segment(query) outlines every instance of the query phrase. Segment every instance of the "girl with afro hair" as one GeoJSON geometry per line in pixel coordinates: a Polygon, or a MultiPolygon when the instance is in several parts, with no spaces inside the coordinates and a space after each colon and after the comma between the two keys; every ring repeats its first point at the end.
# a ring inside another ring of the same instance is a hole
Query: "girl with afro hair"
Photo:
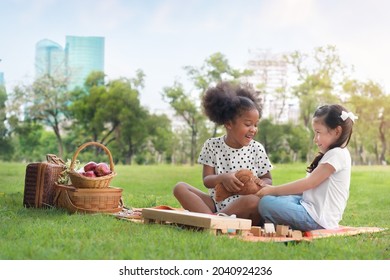
{"type": "Polygon", "coordinates": [[[203,165],[203,184],[208,190],[208,194],[199,189],[184,182],[177,183],[173,191],[174,195],[184,209],[189,211],[209,214],[222,213],[252,220],[252,224],[260,224],[261,217],[256,209],[260,198],[255,195],[233,195],[220,202],[215,201],[215,186],[220,183],[228,192],[238,192],[243,184],[234,176],[239,169],[249,169],[266,184],[272,184],[271,170],[272,165],[262,144],[255,140],[262,111],[261,107],[252,88],[227,82],[222,82],[214,87],[210,87],[204,94],[202,101],[204,112],[211,121],[219,125],[223,125],[225,129],[224,135],[206,140],[198,158],[198,163],[203,165]]]}

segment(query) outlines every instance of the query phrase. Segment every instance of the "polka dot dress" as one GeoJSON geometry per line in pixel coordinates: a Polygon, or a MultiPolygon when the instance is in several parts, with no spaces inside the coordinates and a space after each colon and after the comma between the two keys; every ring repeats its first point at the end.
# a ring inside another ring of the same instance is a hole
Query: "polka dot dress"
{"type": "MultiPolygon", "coordinates": [[[[245,146],[239,149],[230,148],[224,141],[224,136],[221,137],[208,139],[204,144],[198,159],[198,163],[214,167],[215,169],[215,174],[219,174],[233,172],[242,169],[250,169],[258,178],[270,171],[273,168],[262,144],[256,141],[252,140],[248,146],[245,146]]],[[[240,195],[234,195],[216,204],[217,211],[219,211],[226,207],[228,204],[237,199],[240,195]]],[[[209,192],[210,196],[215,200],[215,189],[210,187],[209,192]]]]}

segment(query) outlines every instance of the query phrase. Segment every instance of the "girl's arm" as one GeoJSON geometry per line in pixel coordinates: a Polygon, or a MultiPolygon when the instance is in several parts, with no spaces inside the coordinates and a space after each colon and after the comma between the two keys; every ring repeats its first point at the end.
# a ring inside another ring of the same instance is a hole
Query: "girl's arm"
{"type": "Polygon", "coordinates": [[[217,184],[222,183],[226,190],[227,190],[231,192],[236,192],[240,190],[240,189],[244,184],[235,177],[235,172],[225,173],[216,175],[215,172],[214,167],[212,167],[207,165],[203,165],[203,181],[204,185],[208,188],[214,188],[217,184]]]}
{"type": "Polygon", "coordinates": [[[316,187],[325,180],[333,173],[335,172],[335,168],[331,165],[327,163],[319,165],[310,175],[310,176],[288,183],[278,186],[273,186],[266,184],[262,185],[264,186],[256,195],[262,197],[266,195],[270,195],[279,196],[284,195],[299,194],[305,191],[316,187]]]}
{"type": "Polygon", "coordinates": [[[268,170],[268,172],[260,177],[261,181],[262,179],[263,184],[272,185],[272,179],[271,174],[268,170]]]}

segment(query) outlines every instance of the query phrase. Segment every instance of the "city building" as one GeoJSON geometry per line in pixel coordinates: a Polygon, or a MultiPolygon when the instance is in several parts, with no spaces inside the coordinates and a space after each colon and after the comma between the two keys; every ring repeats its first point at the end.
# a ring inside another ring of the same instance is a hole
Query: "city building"
{"type": "MultiPolygon", "coordinates": [[[[2,72],[0,72],[0,86],[5,86],[4,73],[2,72]]],[[[0,59],[0,63],[2,60],[3,59],[0,59]]]]}
{"type": "Polygon", "coordinates": [[[43,39],[36,44],[35,55],[35,76],[38,78],[47,75],[61,79],[66,78],[68,79],[68,88],[72,89],[78,86],[82,87],[88,75],[94,71],[100,71],[104,72],[104,37],[78,36],[66,36],[65,49],[59,44],[48,39],[43,39]]]}
{"type": "Polygon", "coordinates": [[[289,74],[288,71],[288,66],[283,53],[274,53],[269,50],[259,49],[249,50],[250,58],[247,63],[247,69],[253,70],[253,75],[248,77],[243,78],[243,82],[249,83],[259,92],[263,107],[263,117],[271,119],[278,123],[297,122],[299,117],[299,103],[297,99],[289,94],[288,85],[289,74]]]}
{"type": "Polygon", "coordinates": [[[67,65],[66,64],[67,73],[69,77],[69,87],[72,88],[76,86],[83,86],[86,78],[91,72],[96,71],[100,71],[104,72],[104,37],[93,37],[71,36],[66,36],[66,42],[65,53],[67,65]]]}
{"type": "Polygon", "coordinates": [[[62,78],[65,76],[65,54],[63,48],[59,44],[48,39],[43,39],[36,43],[35,52],[35,77],[36,79],[45,75],[49,75],[53,77],[62,78]]]}
{"type": "Polygon", "coordinates": [[[0,86],[5,86],[4,73],[2,72],[0,72],[0,86]]]}

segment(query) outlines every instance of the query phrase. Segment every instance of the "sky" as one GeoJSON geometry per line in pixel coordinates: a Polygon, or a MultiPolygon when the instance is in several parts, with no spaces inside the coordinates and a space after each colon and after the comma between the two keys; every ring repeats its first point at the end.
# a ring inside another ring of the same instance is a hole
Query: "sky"
{"type": "Polygon", "coordinates": [[[354,67],[356,78],[364,81],[370,79],[380,84],[388,91],[390,87],[390,17],[387,13],[390,9],[390,1],[383,0],[199,0],[20,0],[0,0],[0,72],[4,73],[7,90],[10,91],[15,85],[32,83],[34,75],[34,66],[35,44],[42,39],[50,39],[64,47],[66,35],[81,36],[105,36],[105,73],[110,80],[122,77],[133,78],[139,68],[145,73],[145,87],[141,93],[141,103],[152,111],[157,112],[166,110],[169,106],[161,98],[163,87],[172,86],[176,80],[185,83],[189,80],[184,70],[184,66],[200,67],[209,56],[217,52],[222,53],[234,68],[244,69],[250,57],[250,50],[263,49],[275,53],[296,51],[311,52],[318,46],[335,45],[343,62],[354,67]]]}

